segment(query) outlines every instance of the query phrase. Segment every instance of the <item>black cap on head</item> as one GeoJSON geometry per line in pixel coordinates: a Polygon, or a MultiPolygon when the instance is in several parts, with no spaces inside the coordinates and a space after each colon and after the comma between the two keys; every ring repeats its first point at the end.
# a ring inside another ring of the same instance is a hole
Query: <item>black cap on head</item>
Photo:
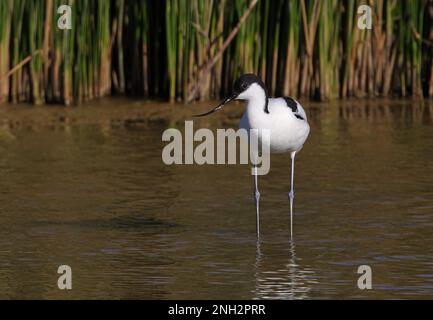
{"type": "Polygon", "coordinates": [[[266,90],[265,86],[263,82],[259,77],[254,74],[242,74],[234,83],[234,91],[239,94],[249,88],[251,84],[256,83],[259,85],[266,91],[266,90]]]}
{"type": "Polygon", "coordinates": [[[248,73],[250,74],[244,74],[237,79],[234,84],[234,93],[238,95],[249,88],[253,83],[257,84],[264,90],[266,98],[265,99],[264,111],[265,113],[269,113],[268,106],[268,96],[267,91],[265,85],[261,79],[259,77],[254,74],[248,73]]]}

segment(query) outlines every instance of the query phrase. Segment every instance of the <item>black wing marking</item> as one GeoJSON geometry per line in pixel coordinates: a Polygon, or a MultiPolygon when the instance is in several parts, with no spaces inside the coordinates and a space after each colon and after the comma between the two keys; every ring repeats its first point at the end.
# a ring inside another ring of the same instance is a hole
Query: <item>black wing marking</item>
{"type": "Polygon", "coordinates": [[[283,97],[283,98],[285,101],[287,105],[294,113],[298,111],[297,104],[295,100],[289,97],[283,97]]]}
{"type": "Polygon", "coordinates": [[[295,117],[301,120],[305,120],[301,115],[297,114],[298,110],[297,104],[295,100],[293,98],[287,97],[283,97],[287,105],[292,111],[294,113],[295,117]]]}

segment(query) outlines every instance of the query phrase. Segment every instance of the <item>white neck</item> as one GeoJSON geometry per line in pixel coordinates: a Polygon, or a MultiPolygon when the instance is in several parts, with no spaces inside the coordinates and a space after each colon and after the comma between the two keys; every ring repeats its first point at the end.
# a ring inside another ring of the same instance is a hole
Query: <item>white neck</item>
{"type": "Polygon", "coordinates": [[[264,112],[264,110],[266,103],[266,98],[267,100],[266,94],[262,87],[257,84],[254,83],[244,92],[240,94],[238,98],[242,99],[247,101],[247,109],[248,113],[253,112],[264,112]]]}

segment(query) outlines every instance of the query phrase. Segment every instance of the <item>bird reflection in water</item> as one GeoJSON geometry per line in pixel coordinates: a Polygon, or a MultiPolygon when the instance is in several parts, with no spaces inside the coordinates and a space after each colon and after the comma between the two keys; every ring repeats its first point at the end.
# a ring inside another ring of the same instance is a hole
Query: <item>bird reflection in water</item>
{"type": "Polygon", "coordinates": [[[285,253],[279,253],[277,258],[263,253],[262,240],[258,238],[256,244],[255,277],[255,287],[253,293],[254,299],[306,299],[310,298],[310,294],[313,286],[318,283],[317,279],[314,272],[311,268],[305,267],[298,263],[300,259],[296,257],[295,244],[291,239],[287,246],[283,246],[285,253]],[[276,260],[280,263],[275,264],[276,260]]]}

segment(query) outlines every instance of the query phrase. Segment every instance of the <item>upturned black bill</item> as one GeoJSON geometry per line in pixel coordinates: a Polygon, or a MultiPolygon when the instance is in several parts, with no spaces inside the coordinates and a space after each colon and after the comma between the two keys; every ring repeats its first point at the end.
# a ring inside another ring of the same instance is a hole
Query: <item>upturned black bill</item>
{"type": "Polygon", "coordinates": [[[193,115],[193,117],[201,117],[209,115],[219,110],[226,104],[236,98],[238,95],[237,93],[233,93],[232,95],[228,97],[219,104],[218,106],[211,110],[205,113],[196,115],[193,115]]]}

